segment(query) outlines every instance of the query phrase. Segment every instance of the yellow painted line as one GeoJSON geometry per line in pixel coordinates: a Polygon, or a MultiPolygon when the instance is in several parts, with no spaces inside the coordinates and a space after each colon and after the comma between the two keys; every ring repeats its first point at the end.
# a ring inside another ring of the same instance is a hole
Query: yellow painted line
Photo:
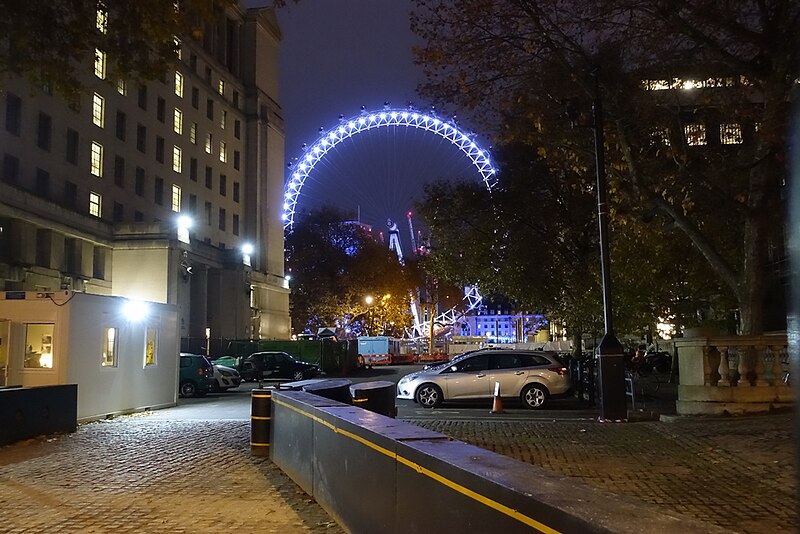
{"type": "Polygon", "coordinates": [[[524,524],[534,528],[545,534],[561,534],[560,532],[518,511],[470,489],[401,456],[362,437],[338,427],[316,416],[298,408],[276,399],[275,402],[311,419],[329,428],[334,432],[350,438],[361,443],[374,450],[389,457],[402,464],[472,499],[498,511],[524,524]]]}
{"type": "Polygon", "coordinates": [[[251,419],[258,420],[269,420],[273,419],[271,417],[255,416],[251,416],[251,419]]]}
{"type": "Polygon", "coordinates": [[[252,398],[271,398],[272,396],[271,394],[265,395],[254,394],[253,393],[252,398]]]}
{"type": "Polygon", "coordinates": [[[272,444],[268,443],[258,443],[250,442],[250,446],[253,447],[268,447],[272,444]]]}
{"type": "Polygon", "coordinates": [[[353,399],[353,402],[357,402],[359,403],[366,402],[370,399],[353,399]]]}

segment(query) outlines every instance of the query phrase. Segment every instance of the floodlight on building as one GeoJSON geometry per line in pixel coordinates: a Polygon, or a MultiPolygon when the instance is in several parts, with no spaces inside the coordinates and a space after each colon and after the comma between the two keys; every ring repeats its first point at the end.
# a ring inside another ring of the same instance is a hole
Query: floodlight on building
{"type": "Polygon", "coordinates": [[[147,303],[137,300],[127,300],[122,307],[122,313],[127,320],[133,322],[140,322],[147,318],[149,314],[149,307],[147,303]]]}
{"type": "Polygon", "coordinates": [[[247,266],[251,266],[251,256],[254,252],[254,248],[252,244],[248,243],[244,243],[241,247],[242,257],[243,264],[247,266]]]}
{"type": "Polygon", "coordinates": [[[179,241],[188,244],[190,243],[190,236],[189,231],[193,224],[193,219],[186,215],[180,215],[177,219],[177,237],[179,241]]]}

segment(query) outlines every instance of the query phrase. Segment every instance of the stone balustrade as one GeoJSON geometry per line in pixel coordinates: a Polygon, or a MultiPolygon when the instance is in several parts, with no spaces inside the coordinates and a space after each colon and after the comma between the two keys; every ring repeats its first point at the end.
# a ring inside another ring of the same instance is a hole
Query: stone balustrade
{"type": "Polygon", "coordinates": [[[687,337],[675,340],[680,378],[676,408],[678,414],[713,414],[763,412],[792,405],[793,400],[791,388],[788,384],[789,361],[786,335],[742,336],[687,337]]]}

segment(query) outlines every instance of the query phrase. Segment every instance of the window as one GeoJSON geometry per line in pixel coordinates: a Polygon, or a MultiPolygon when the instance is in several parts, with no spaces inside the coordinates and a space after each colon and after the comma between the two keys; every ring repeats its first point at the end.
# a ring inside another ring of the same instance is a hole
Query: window
{"type": "Polygon", "coordinates": [[[219,229],[224,231],[226,228],[226,210],[223,208],[219,208],[219,214],[218,212],[219,218],[218,225],[219,229]]]}
{"type": "Polygon", "coordinates": [[[27,323],[26,330],[25,353],[23,367],[27,369],[39,369],[44,368],[49,369],[53,369],[53,345],[54,323],[27,323]]]}
{"type": "Polygon", "coordinates": [[[116,137],[120,140],[125,141],[126,137],[126,114],[120,111],[116,111],[116,137]]]}
{"type": "MultiPolygon", "coordinates": [[[[182,45],[181,40],[177,37],[173,37],[174,43],[177,59],[181,60],[182,58],[182,45]]],[[[181,95],[178,96],[182,96],[182,93],[181,95]]]]}
{"type": "Polygon", "coordinates": [[[212,223],[212,206],[210,202],[205,202],[205,207],[204,205],[207,224],[209,227],[212,223]]]}
{"type": "Polygon", "coordinates": [[[64,199],[63,201],[65,206],[72,209],[75,209],[77,205],[77,185],[74,183],[69,181],[65,181],[64,188],[64,199]]]}
{"type": "Polygon", "coordinates": [[[160,163],[164,163],[165,151],[165,139],[159,136],[156,136],[156,160],[160,163]]]}
{"type": "Polygon", "coordinates": [[[96,13],[96,27],[101,33],[106,34],[108,25],[108,12],[102,4],[99,4],[96,13]]]}
{"type": "Polygon", "coordinates": [[[125,96],[127,95],[127,84],[125,80],[121,79],[120,78],[117,82],[117,91],[120,95],[125,96]]]}
{"type": "Polygon", "coordinates": [[[239,182],[234,181],[233,184],[233,189],[232,194],[234,202],[239,202],[240,200],[240,186],[239,182]]]}
{"type": "Polygon", "coordinates": [[[20,98],[8,92],[6,99],[6,109],[5,126],[7,131],[19,137],[21,128],[21,112],[22,102],[20,98]]]}
{"type": "Polygon", "coordinates": [[[233,106],[238,108],[239,104],[239,95],[238,91],[233,90],[232,96],[233,106]]]}
{"type": "Polygon", "coordinates": [[[206,134],[205,148],[205,152],[209,154],[212,154],[213,150],[212,143],[213,145],[213,137],[211,133],[210,132],[206,134]]]}
{"type": "Polygon", "coordinates": [[[137,167],[135,171],[135,194],[141,197],[145,196],[144,195],[145,181],[145,172],[143,168],[137,167]]]}
{"type": "Polygon", "coordinates": [[[237,118],[234,123],[234,136],[236,139],[240,139],[241,131],[241,123],[237,118]]]}
{"type": "Polygon", "coordinates": [[[134,213],[134,222],[141,222],[144,220],[144,216],[143,213],[137,210],[134,213]]]}
{"type": "Polygon", "coordinates": [[[220,95],[224,95],[225,93],[225,81],[223,80],[219,80],[218,85],[218,89],[217,87],[218,92],[220,95]]]}
{"type": "Polygon", "coordinates": [[[77,131],[68,128],[66,138],[66,160],[70,163],[77,164],[78,160],[78,154],[79,136],[77,131]]]}
{"type": "Polygon", "coordinates": [[[155,179],[154,202],[159,205],[163,205],[164,187],[164,179],[157,177],[155,179]]]}
{"type": "Polygon", "coordinates": [[[197,124],[196,122],[192,122],[190,128],[189,136],[190,142],[190,143],[195,144],[197,143],[196,135],[197,131],[197,124]]]}
{"type": "Polygon", "coordinates": [[[213,120],[214,116],[214,101],[211,99],[207,99],[207,108],[206,112],[207,116],[208,119],[213,120]]]}
{"type": "Polygon", "coordinates": [[[153,328],[147,328],[146,331],[144,362],[144,366],[156,365],[157,349],[157,330],[153,328]]]}
{"type": "Polygon", "coordinates": [[[222,197],[223,195],[223,197],[227,195],[227,179],[226,175],[222,174],[220,175],[219,184],[219,192],[222,197]]]}
{"type": "Polygon", "coordinates": [[[190,158],[190,178],[191,180],[197,182],[198,161],[196,158],[190,158]]]}
{"type": "Polygon", "coordinates": [[[137,150],[142,153],[146,153],[146,144],[147,130],[145,126],[141,124],[137,124],[137,140],[136,144],[137,146],[137,150]]]}
{"type": "Polygon", "coordinates": [[[165,113],[166,103],[164,98],[158,96],[157,101],[157,113],[156,113],[158,121],[164,123],[165,121],[165,113]]]}
{"type": "Polygon", "coordinates": [[[206,67],[205,70],[205,78],[206,82],[210,85],[211,83],[212,75],[212,71],[210,67],[206,67]]]}
{"type": "Polygon", "coordinates": [[[122,222],[124,219],[124,206],[120,203],[114,201],[113,208],[113,222],[116,223],[122,222]]]}
{"type": "Polygon", "coordinates": [[[37,169],[36,173],[35,194],[40,197],[45,198],[49,198],[50,188],[50,176],[49,172],[41,169],[37,169]]]}
{"type": "Polygon", "coordinates": [[[102,201],[102,196],[95,192],[90,192],[89,197],[89,214],[96,217],[101,217],[102,201]]]}
{"type": "Polygon", "coordinates": [[[232,219],[232,230],[234,235],[238,236],[239,234],[239,215],[237,214],[233,214],[232,219]]]}
{"type": "Polygon", "coordinates": [[[699,123],[690,123],[685,125],[684,130],[685,131],[686,143],[691,146],[698,146],[707,144],[705,124],[699,123]]]}
{"type": "Polygon", "coordinates": [[[212,176],[213,170],[210,166],[206,166],[205,171],[205,187],[209,189],[213,189],[213,180],[212,176]]]}
{"type": "Polygon", "coordinates": [[[49,152],[51,148],[52,128],[52,120],[50,116],[39,112],[37,134],[37,143],[38,147],[49,152]]]}
{"type": "Polygon", "coordinates": [[[175,74],[174,85],[174,89],[175,95],[182,98],[184,90],[184,78],[181,72],[176,71],[175,74]]]}
{"type": "Polygon", "coordinates": [[[226,144],[224,141],[220,141],[219,148],[219,158],[220,162],[226,163],[227,161],[226,144]]]}
{"type": "Polygon", "coordinates": [[[173,171],[180,173],[182,172],[182,152],[181,148],[174,144],[173,151],[173,171]]]}
{"type": "Polygon", "coordinates": [[[194,215],[196,214],[197,204],[197,196],[194,194],[190,194],[189,199],[189,204],[188,209],[191,214],[194,215]]]}
{"type": "Polygon", "coordinates": [[[104,99],[99,93],[94,93],[93,98],[92,112],[92,116],[93,124],[101,128],[105,127],[104,126],[104,99]]]}
{"type": "Polygon", "coordinates": [[[192,88],[191,99],[192,107],[195,109],[199,109],[199,90],[196,88],[192,88]]]}
{"type": "Polygon", "coordinates": [[[240,152],[237,150],[234,151],[233,165],[235,170],[240,170],[240,152]]]}
{"type": "Polygon", "coordinates": [[[227,112],[226,110],[222,110],[220,117],[220,128],[224,130],[226,128],[227,118],[227,112]]]}
{"type": "Polygon", "coordinates": [[[106,79],[106,53],[96,48],[95,52],[94,73],[98,78],[102,79],[106,79]]]}
{"type": "Polygon", "coordinates": [[[105,328],[103,339],[104,339],[103,352],[101,365],[105,367],[117,367],[117,354],[118,332],[117,328],[105,328]]]}
{"type": "Polygon", "coordinates": [[[119,187],[124,187],[125,169],[125,159],[120,156],[115,156],[114,169],[114,183],[119,187]]]}
{"type": "Polygon", "coordinates": [[[190,67],[192,70],[196,72],[197,68],[197,57],[195,53],[190,53],[189,61],[190,67]]]}
{"type": "Polygon", "coordinates": [[[181,212],[181,193],[182,195],[181,187],[173,183],[172,188],[172,196],[171,207],[172,211],[177,212],[181,212]]]}
{"type": "Polygon", "coordinates": [[[140,85],[138,91],[137,99],[138,105],[141,109],[146,110],[147,108],[147,86],[144,85],[140,85]]]}
{"type": "Polygon", "coordinates": [[[101,177],[103,176],[103,146],[95,141],[93,141],[91,147],[91,172],[94,176],[101,177]]]}
{"type": "Polygon", "coordinates": [[[731,123],[726,124],[720,124],[720,142],[725,145],[738,144],[743,144],[741,124],[731,123]]]}
{"type": "Polygon", "coordinates": [[[16,157],[5,153],[3,160],[3,172],[2,179],[4,183],[16,184],[19,178],[19,159],[16,157]]]}
{"type": "Polygon", "coordinates": [[[181,110],[176,107],[174,111],[173,124],[173,129],[176,134],[181,135],[182,133],[182,119],[183,119],[181,110]]]}

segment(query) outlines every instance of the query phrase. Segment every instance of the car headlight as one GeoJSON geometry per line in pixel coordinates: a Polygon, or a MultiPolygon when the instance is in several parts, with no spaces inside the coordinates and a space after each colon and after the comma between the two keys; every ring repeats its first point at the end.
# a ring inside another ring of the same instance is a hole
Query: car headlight
{"type": "Polygon", "coordinates": [[[411,381],[412,379],[412,377],[406,376],[402,378],[401,378],[398,383],[398,386],[401,385],[405,384],[411,381]]]}

